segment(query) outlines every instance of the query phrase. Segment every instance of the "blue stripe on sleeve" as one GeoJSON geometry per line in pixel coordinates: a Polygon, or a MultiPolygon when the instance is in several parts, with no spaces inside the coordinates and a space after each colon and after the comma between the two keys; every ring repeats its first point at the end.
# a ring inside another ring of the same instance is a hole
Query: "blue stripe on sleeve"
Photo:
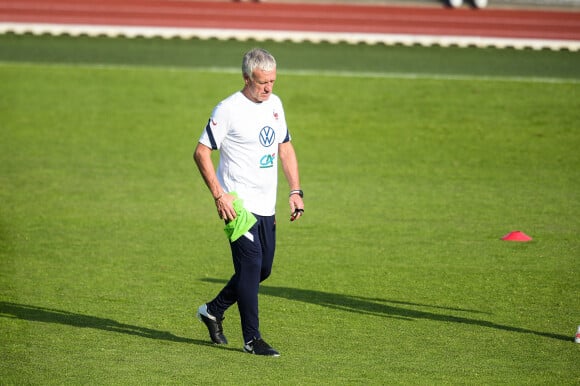
{"type": "Polygon", "coordinates": [[[215,139],[211,130],[210,124],[211,118],[210,118],[206,127],[206,131],[211,144],[212,150],[217,150],[217,145],[215,141],[215,139]]]}

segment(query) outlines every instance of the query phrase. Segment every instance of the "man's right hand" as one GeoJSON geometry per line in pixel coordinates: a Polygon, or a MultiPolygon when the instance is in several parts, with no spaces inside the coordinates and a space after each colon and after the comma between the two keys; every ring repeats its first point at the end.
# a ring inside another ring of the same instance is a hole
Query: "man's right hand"
{"type": "Polygon", "coordinates": [[[234,220],[237,216],[235,211],[233,205],[235,198],[234,196],[227,193],[223,193],[222,195],[215,200],[217,211],[220,218],[227,222],[234,220]]]}

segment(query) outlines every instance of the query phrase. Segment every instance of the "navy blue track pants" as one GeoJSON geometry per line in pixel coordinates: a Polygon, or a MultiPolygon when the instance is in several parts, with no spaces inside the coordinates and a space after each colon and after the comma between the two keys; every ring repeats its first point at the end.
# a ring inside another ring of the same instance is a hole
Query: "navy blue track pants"
{"type": "Polygon", "coordinates": [[[274,259],[276,236],[275,216],[261,216],[255,215],[257,222],[249,231],[250,235],[244,235],[234,242],[230,242],[234,268],[234,274],[226,285],[215,298],[208,305],[208,312],[220,319],[228,308],[237,302],[240,315],[243,336],[245,344],[255,338],[261,338],[259,326],[258,292],[260,283],[270,276],[274,259]]]}

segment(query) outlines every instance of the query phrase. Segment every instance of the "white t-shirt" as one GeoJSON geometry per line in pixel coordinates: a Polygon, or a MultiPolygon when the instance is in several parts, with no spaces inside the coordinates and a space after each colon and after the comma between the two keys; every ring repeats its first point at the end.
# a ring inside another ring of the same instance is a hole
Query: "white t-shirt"
{"type": "Polygon", "coordinates": [[[291,138],[289,134],[281,101],[276,95],[271,94],[268,100],[261,103],[254,103],[238,91],[221,102],[215,107],[205,129],[198,141],[212,149],[220,151],[220,158],[217,173],[218,180],[226,192],[237,192],[239,197],[244,200],[244,206],[252,213],[263,216],[270,216],[275,214],[277,184],[278,144],[290,141],[291,138]]]}

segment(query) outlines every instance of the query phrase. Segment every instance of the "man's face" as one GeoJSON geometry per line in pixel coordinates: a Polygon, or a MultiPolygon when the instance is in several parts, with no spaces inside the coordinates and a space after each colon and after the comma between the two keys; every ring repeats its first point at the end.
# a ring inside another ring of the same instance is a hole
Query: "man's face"
{"type": "Polygon", "coordinates": [[[272,92],[275,80],[276,80],[276,69],[270,71],[266,71],[259,69],[254,70],[252,78],[244,77],[245,82],[245,86],[243,91],[244,95],[254,102],[259,103],[268,100],[272,92]]]}

